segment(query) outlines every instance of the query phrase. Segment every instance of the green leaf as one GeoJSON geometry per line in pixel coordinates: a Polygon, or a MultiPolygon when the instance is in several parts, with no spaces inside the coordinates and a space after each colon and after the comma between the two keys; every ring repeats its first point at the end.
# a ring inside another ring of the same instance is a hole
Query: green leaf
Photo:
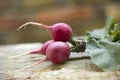
{"type": "Polygon", "coordinates": [[[120,31],[120,24],[115,24],[114,31],[120,31]]]}
{"type": "Polygon", "coordinates": [[[103,39],[105,36],[104,37],[105,32],[104,34],[104,29],[96,29],[91,32],[87,32],[86,35],[88,39],[91,38],[95,38],[97,40],[103,39]]]}
{"type": "Polygon", "coordinates": [[[113,37],[112,41],[115,42],[120,40],[120,24],[115,24],[114,28],[111,32],[111,36],[113,36],[113,37]]]}
{"type": "Polygon", "coordinates": [[[105,33],[107,34],[111,34],[111,30],[114,28],[115,20],[112,16],[107,16],[107,19],[105,25],[105,33]]]}
{"type": "Polygon", "coordinates": [[[87,43],[87,47],[86,51],[90,53],[89,54],[93,63],[95,64],[103,70],[106,71],[115,71],[120,70],[120,43],[109,42],[107,41],[101,41],[103,40],[98,41],[94,39],[90,39],[87,43]]]}
{"type": "Polygon", "coordinates": [[[97,30],[93,30],[92,32],[88,32],[86,36],[88,37],[87,40],[86,50],[89,54],[93,63],[95,64],[103,70],[106,71],[116,71],[120,70],[120,24],[115,24],[115,19],[113,17],[109,16],[108,18],[107,16],[107,20],[106,23],[105,28],[97,30]]]}

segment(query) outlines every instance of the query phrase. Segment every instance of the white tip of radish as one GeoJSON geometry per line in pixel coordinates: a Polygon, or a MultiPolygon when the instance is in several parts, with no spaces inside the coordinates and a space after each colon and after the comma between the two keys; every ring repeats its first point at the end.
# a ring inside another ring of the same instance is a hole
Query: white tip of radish
{"type": "Polygon", "coordinates": [[[28,22],[20,26],[17,30],[20,30],[22,28],[26,29],[26,26],[29,25],[33,24],[35,22],[28,22]]]}
{"type": "Polygon", "coordinates": [[[44,28],[49,29],[49,26],[39,23],[35,22],[28,22],[20,26],[17,30],[21,30],[19,29],[23,28],[25,29],[28,25],[30,25],[36,26],[44,28]]]}
{"type": "Polygon", "coordinates": [[[17,59],[18,58],[29,54],[29,52],[27,52],[20,55],[14,56],[10,56],[7,58],[12,59],[17,59]]]}

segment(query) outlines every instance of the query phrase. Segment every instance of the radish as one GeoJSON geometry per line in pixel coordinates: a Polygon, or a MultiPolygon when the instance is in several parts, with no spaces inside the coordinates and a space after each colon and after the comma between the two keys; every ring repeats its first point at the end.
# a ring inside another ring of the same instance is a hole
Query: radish
{"type": "Polygon", "coordinates": [[[46,54],[47,58],[52,62],[56,64],[64,63],[69,57],[70,55],[70,50],[69,46],[64,42],[59,41],[55,42],[51,44],[47,47],[46,54]]]}
{"type": "Polygon", "coordinates": [[[46,50],[48,46],[54,42],[54,40],[48,40],[48,41],[44,43],[40,49],[29,52],[27,52],[23,54],[16,56],[8,57],[11,58],[15,58],[23,56],[29,54],[39,54],[46,55],[46,50]]]}
{"type": "Polygon", "coordinates": [[[48,46],[54,42],[54,40],[48,40],[48,41],[44,43],[40,49],[35,51],[32,51],[28,54],[38,54],[36,53],[40,54],[38,53],[45,55],[46,55],[46,50],[48,46]]]}
{"type": "Polygon", "coordinates": [[[35,63],[35,64],[24,67],[23,69],[26,69],[32,67],[41,63],[47,60],[49,60],[53,63],[55,64],[59,64],[64,63],[67,59],[68,61],[68,59],[70,55],[70,49],[68,45],[69,44],[64,43],[66,42],[59,41],[57,41],[52,43],[47,47],[46,52],[46,57],[35,63]]]}
{"type": "Polygon", "coordinates": [[[70,37],[71,39],[72,34],[72,30],[70,26],[64,23],[57,23],[51,26],[48,26],[40,23],[34,22],[28,22],[24,24],[17,29],[18,30],[22,28],[23,27],[27,27],[25,26],[31,25],[41,27],[46,29],[50,31],[52,38],[54,41],[61,41],[65,42],[69,41],[70,37]]]}
{"type": "Polygon", "coordinates": [[[46,57],[43,59],[37,62],[36,64],[40,63],[46,60],[50,60],[51,62],[55,64],[59,64],[63,63],[69,58],[70,54],[70,47],[68,46],[69,45],[64,42],[60,41],[57,41],[53,43],[48,46],[46,50],[46,57]]]}

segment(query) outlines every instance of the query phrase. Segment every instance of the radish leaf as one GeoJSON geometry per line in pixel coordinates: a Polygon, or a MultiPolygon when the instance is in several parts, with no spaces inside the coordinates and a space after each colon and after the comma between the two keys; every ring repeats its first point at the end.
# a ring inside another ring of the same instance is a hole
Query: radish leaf
{"type": "Polygon", "coordinates": [[[87,38],[86,50],[89,54],[93,63],[95,64],[99,67],[104,71],[116,71],[120,70],[120,42],[119,44],[120,40],[120,24],[116,24],[115,21],[116,20],[111,17],[108,17],[107,19],[105,28],[96,30],[94,30],[91,32],[89,32],[86,34],[87,38]]]}
{"type": "Polygon", "coordinates": [[[87,47],[86,51],[90,53],[89,54],[93,63],[95,64],[103,70],[106,71],[113,71],[120,70],[120,43],[117,43],[105,41],[98,41],[94,39],[90,39],[87,43],[87,47]]]}

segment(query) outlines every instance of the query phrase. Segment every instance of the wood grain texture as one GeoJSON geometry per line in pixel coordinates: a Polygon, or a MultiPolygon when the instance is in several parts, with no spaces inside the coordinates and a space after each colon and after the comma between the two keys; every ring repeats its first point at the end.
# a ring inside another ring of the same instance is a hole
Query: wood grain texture
{"type": "Polygon", "coordinates": [[[16,59],[9,59],[7,58],[8,56],[17,55],[24,52],[31,50],[39,49],[38,48],[42,45],[40,43],[36,43],[32,44],[20,44],[12,45],[0,46],[0,67],[2,68],[1,73],[3,78],[3,75],[5,79],[8,80],[119,80],[120,78],[120,73],[119,71],[113,72],[104,72],[99,68],[91,62],[90,58],[82,58],[89,55],[86,53],[72,53],[71,57],[77,57],[77,59],[70,59],[66,62],[64,64],[58,65],[53,64],[49,61],[46,61],[38,65],[31,68],[25,69],[22,68],[29,65],[30,65],[43,58],[45,56],[39,55],[27,55],[27,56],[16,59]]]}

